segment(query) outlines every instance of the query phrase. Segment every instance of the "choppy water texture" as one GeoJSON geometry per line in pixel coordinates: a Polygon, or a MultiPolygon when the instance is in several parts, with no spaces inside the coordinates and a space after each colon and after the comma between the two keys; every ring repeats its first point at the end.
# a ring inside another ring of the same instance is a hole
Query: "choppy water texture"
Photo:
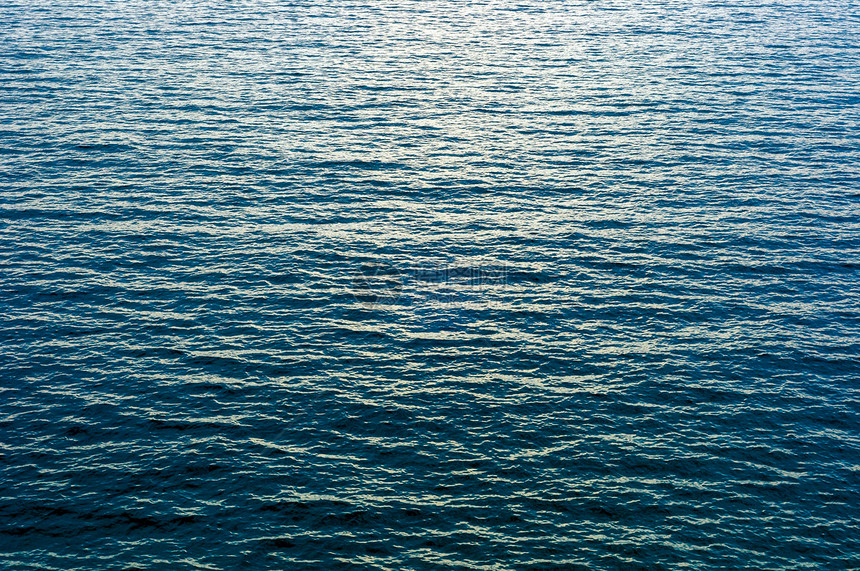
{"type": "Polygon", "coordinates": [[[17,569],[365,568],[370,569],[842,569],[860,567],[860,395],[860,231],[860,18],[855,1],[707,1],[335,2],[29,1],[0,6],[1,364],[0,565],[17,569]]]}

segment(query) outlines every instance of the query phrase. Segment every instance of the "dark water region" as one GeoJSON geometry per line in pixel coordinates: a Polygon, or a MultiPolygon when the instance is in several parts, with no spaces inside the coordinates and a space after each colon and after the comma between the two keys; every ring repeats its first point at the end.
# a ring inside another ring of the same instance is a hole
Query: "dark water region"
{"type": "Polygon", "coordinates": [[[275,1],[11,1],[0,8],[0,566],[11,569],[860,569],[860,270],[860,13],[855,2],[833,0],[715,1],[275,1]]]}

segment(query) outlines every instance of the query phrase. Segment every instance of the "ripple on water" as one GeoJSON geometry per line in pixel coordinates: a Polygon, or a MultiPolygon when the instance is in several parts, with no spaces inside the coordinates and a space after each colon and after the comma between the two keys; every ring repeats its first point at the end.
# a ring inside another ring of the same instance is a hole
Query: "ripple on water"
{"type": "Polygon", "coordinates": [[[499,2],[291,3],[61,2],[1,6],[0,271],[2,383],[0,387],[0,561],[13,568],[335,568],[352,562],[368,568],[850,568],[858,562],[858,421],[858,111],[857,7],[840,0],[759,3],[499,2]]]}

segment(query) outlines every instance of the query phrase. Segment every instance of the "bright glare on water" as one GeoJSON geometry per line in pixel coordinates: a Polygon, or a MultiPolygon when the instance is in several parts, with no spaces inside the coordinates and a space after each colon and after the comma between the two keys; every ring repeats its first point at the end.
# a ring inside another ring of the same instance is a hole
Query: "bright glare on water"
{"type": "Polygon", "coordinates": [[[11,569],[848,569],[860,565],[860,10],[853,0],[672,0],[362,1],[10,0],[0,5],[0,566],[11,569]]]}

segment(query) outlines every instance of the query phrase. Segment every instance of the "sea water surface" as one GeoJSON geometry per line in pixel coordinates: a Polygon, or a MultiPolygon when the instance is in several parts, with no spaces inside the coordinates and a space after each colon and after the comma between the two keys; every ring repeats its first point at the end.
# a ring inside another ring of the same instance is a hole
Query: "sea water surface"
{"type": "Polygon", "coordinates": [[[860,559],[860,7],[849,0],[591,0],[427,0],[71,1],[10,0],[0,6],[0,564],[10,569],[857,569],[860,559]]]}

